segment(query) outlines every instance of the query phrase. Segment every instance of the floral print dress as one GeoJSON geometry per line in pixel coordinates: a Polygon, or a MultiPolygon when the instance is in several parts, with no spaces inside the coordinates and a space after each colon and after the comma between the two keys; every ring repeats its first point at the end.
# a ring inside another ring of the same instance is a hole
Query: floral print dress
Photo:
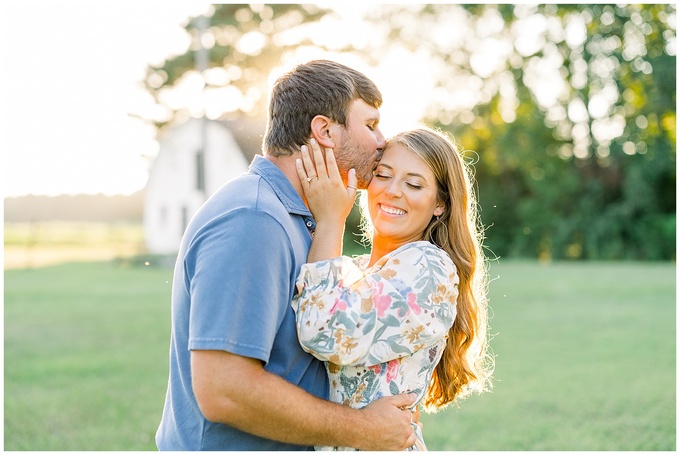
{"type": "MultiPolygon", "coordinates": [[[[459,278],[455,266],[446,252],[426,241],[417,241],[398,248],[368,268],[369,254],[353,259],[345,256],[303,265],[297,281],[298,293],[291,304],[296,313],[298,336],[303,349],[325,362],[329,378],[331,401],[359,409],[380,397],[408,392],[417,394],[416,406],[424,397],[434,370],[442,355],[448,332],[455,318],[459,278]]],[[[414,424],[418,441],[410,450],[426,450],[419,426],[414,424]]],[[[348,448],[316,447],[328,450],[354,450],[348,448]]]]}

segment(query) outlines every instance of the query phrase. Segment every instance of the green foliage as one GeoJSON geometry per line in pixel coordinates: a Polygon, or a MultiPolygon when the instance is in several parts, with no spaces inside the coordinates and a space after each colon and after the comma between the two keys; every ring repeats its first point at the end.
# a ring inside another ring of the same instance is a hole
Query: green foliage
{"type": "MultiPolygon", "coordinates": [[[[545,17],[546,28],[536,39],[544,39],[544,46],[527,55],[515,45],[504,65],[488,76],[479,76],[467,63],[474,51],[469,48],[457,49],[465,54],[462,65],[457,65],[457,72],[482,79],[482,88],[494,94],[489,102],[476,104],[472,121],[440,116],[441,109],[434,108],[428,122],[452,133],[465,148],[475,150],[481,157],[475,168],[483,221],[487,226],[487,246],[498,255],[569,259],[675,259],[675,223],[676,53],[667,46],[675,41],[675,5],[585,5],[468,5],[464,8],[480,43],[490,34],[502,41],[515,40],[520,21],[537,15],[545,17]],[[561,58],[560,77],[567,89],[549,105],[541,103],[537,94],[541,86],[530,78],[538,65],[549,66],[561,58]],[[582,23],[586,31],[582,42],[569,41],[566,31],[572,23],[582,23]],[[493,33],[479,25],[496,14],[504,25],[493,33]],[[514,91],[515,118],[510,121],[502,102],[514,91]],[[583,105],[583,114],[571,113],[573,106],[583,105]]],[[[454,52],[439,48],[426,32],[417,43],[454,68],[454,52]]],[[[419,22],[431,22],[457,6],[439,5],[421,10],[419,22]]],[[[449,74],[439,84],[447,88],[449,74]]]]}
{"type": "MultiPolygon", "coordinates": [[[[461,145],[479,156],[475,169],[487,247],[500,256],[567,259],[614,259],[665,260],[675,258],[676,162],[676,104],[675,5],[671,4],[517,4],[414,4],[406,5],[380,5],[367,13],[366,21],[376,25],[372,31],[382,33],[356,50],[370,63],[378,63],[393,46],[430,56],[437,86],[429,107],[422,121],[452,133],[461,145]],[[473,62],[492,60],[500,55],[490,70],[473,62]],[[474,100],[473,105],[457,103],[468,95],[474,100]],[[499,52],[479,55],[480,47],[499,52]],[[527,38],[527,30],[536,32],[527,38]]],[[[203,42],[209,44],[206,68],[224,68],[222,84],[252,95],[240,110],[245,113],[264,112],[267,75],[298,45],[315,45],[310,34],[304,34],[305,26],[330,17],[333,12],[306,5],[215,5],[203,42]],[[244,51],[240,39],[253,33],[262,39],[259,49],[244,51]],[[296,39],[290,39],[292,28],[299,32],[296,39]]],[[[149,69],[146,86],[157,98],[200,64],[198,30],[196,21],[186,26],[195,42],[186,54],[168,59],[161,67],[149,69]]],[[[219,87],[206,76],[206,91],[219,87]]],[[[348,223],[349,232],[358,232],[356,224],[348,223]]],[[[350,38],[344,50],[352,51],[350,38]]]]}
{"type": "MultiPolygon", "coordinates": [[[[503,261],[492,264],[490,293],[492,348],[496,356],[494,392],[471,397],[434,415],[423,414],[425,440],[431,450],[675,450],[676,438],[675,266],[669,263],[551,263],[503,261]]],[[[10,451],[44,451],[155,450],[153,438],[160,420],[167,382],[172,268],[117,266],[112,263],[74,263],[46,268],[5,271],[4,428],[4,449],[10,451]]]]}
{"type": "MultiPolygon", "coordinates": [[[[168,58],[159,66],[149,66],[144,83],[146,88],[160,105],[161,92],[178,84],[189,72],[203,71],[217,68],[223,70],[217,79],[205,78],[206,91],[217,88],[230,87],[238,89],[241,94],[246,95],[255,93],[250,110],[242,106],[241,110],[257,115],[266,108],[269,74],[273,68],[279,65],[284,53],[304,42],[298,41],[288,42],[282,37],[283,33],[309,22],[314,22],[323,16],[327,11],[313,5],[287,4],[254,5],[244,4],[215,4],[207,14],[188,22],[185,29],[192,38],[192,44],[186,53],[168,58]],[[255,42],[260,41],[258,45],[247,47],[240,46],[241,37],[249,33],[255,42]],[[208,55],[202,56],[203,50],[208,55]]],[[[170,109],[171,117],[163,119],[155,119],[156,126],[161,128],[185,108],[170,109]]]]}

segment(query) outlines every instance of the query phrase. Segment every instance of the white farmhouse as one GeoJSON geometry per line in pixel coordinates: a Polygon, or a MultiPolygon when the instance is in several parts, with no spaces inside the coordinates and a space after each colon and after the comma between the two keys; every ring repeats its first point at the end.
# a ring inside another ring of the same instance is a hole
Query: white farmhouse
{"type": "Polygon", "coordinates": [[[144,221],[144,233],[147,250],[154,254],[174,254],[178,251],[182,235],[191,218],[208,197],[228,181],[246,171],[254,152],[245,154],[231,130],[225,123],[203,119],[191,119],[184,123],[167,129],[159,139],[160,151],[151,168],[145,194],[144,221]]]}

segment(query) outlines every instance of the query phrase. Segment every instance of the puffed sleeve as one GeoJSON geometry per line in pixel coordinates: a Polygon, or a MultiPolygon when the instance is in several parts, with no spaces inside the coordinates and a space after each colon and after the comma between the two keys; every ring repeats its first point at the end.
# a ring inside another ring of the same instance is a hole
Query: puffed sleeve
{"type": "Polygon", "coordinates": [[[459,278],[454,264],[445,252],[426,242],[415,242],[399,249],[385,257],[364,273],[356,259],[341,257],[304,265],[297,280],[298,294],[292,304],[296,314],[298,335],[302,348],[319,359],[339,365],[375,365],[408,355],[435,343],[446,336],[455,318],[459,278]]]}

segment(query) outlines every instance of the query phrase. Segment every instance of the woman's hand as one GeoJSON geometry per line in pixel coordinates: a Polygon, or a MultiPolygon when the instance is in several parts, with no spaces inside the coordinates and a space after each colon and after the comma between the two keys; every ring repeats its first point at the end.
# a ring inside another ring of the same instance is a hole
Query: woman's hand
{"type": "Polygon", "coordinates": [[[313,137],[310,141],[311,155],[308,147],[303,145],[301,149],[302,159],[296,160],[296,168],[307,204],[317,223],[340,223],[344,226],[345,221],[351,210],[355,200],[357,180],[355,170],[351,168],[348,173],[348,184],[346,188],[341,178],[332,148],[326,148],[325,157],[317,141],[313,137]]]}
{"type": "Polygon", "coordinates": [[[317,142],[312,137],[310,141],[314,162],[307,146],[302,146],[302,159],[296,160],[296,168],[307,204],[316,221],[316,228],[308,256],[308,262],[320,261],[337,257],[342,254],[342,239],[344,232],[345,221],[351,210],[355,200],[357,180],[355,170],[351,168],[348,173],[348,184],[347,189],[341,178],[332,149],[326,147],[326,155],[325,160],[322,152],[317,142]]]}

